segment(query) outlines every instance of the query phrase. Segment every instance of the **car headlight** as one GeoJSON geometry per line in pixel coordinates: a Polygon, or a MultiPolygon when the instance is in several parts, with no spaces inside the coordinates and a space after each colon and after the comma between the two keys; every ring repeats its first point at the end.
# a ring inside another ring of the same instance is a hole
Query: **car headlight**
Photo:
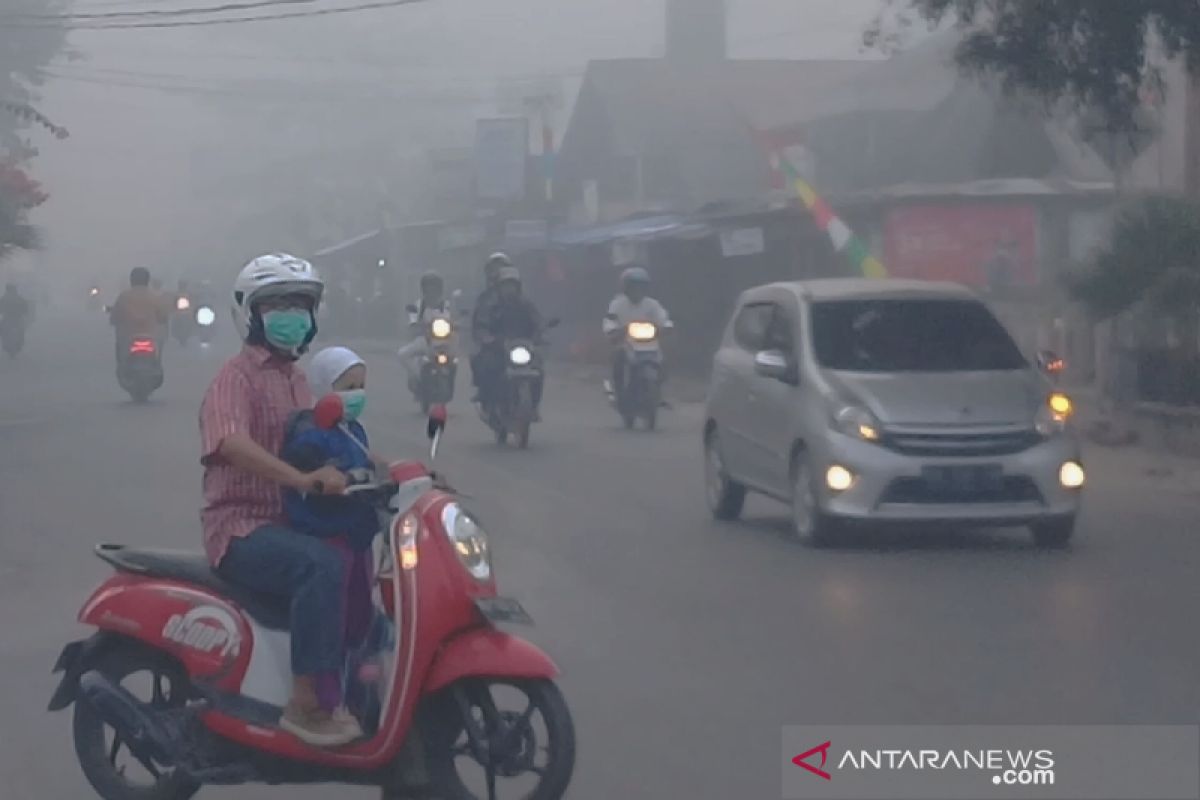
{"type": "Polygon", "coordinates": [[[1035,420],[1035,427],[1038,433],[1045,437],[1049,437],[1057,435],[1065,430],[1067,424],[1074,412],[1074,406],[1069,396],[1060,392],[1054,392],[1049,395],[1039,407],[1035,420]]]}
{"type": "Polygon", "coordinates": [[[528,347],[522,346],[517,346],[512,348],[509,355],[511,363],[518,366],[525,366],[531,363],[532,359],[532,354],[528,347]]]}
{"type": "Polygon", "coordinates": [[[844,406],[835,416],[835,423],[838,430],[850,437],[873,443],[879,442],[882,436],[880,423],[871,412],[859,406],[844,406]]]}
{"type": "Polygon", "coordinates": [[[430,330],[433,338],[442,339],[448,338],[451,334],[452,328],[451,322],[443,318],[436,318],[431,323],[430,330]]]}
{"type": "Polygon", "coordinates": [[[490,551],[487,535],[474,519],[456,503],[448,503],[442,513],[442,523],[452,546],[465,569],[477,580],[486,581],[491,577],[491,566],[490,551]]]}
{"type": "Polygon", "coordinates": [[[632,322],[627,327],[627,334],[630,339],[637,342],[649,342],[654,340],[657,335],[657,328],[653,323],[645,322],[632,322]]]}
{"type": "Polygon", "coordinates": [[[202,306],[196,313],[196,320],[199,325],[206,327],[211,326],[215,321],[215,314],[213,310],[206,306],[202,306]]]}

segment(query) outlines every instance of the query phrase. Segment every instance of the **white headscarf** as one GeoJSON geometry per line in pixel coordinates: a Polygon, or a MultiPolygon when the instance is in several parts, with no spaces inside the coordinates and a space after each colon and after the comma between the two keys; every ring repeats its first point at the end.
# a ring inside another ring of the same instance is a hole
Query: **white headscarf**
{"type": "Polygon", "coordinates": [[[352,368],[366,363],[354,351],[344,347],[330,347],[322,350],[313,357],[307,371],[309,383],[314,397],[319,399],[333,391],[333,386],[339,378],[352,368]]]}

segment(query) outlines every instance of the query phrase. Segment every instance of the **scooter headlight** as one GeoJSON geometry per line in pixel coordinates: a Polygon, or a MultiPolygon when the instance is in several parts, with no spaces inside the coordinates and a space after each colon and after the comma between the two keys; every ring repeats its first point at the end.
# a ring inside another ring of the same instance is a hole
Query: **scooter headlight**
{"type": "Polygon", "coordinates": [[[525,366],[531,363],[532,359],[532,352],[526,346],[516,346],[510,350],[509,357],[512,364],[518,366],[525,366]]]}
{"type": "Polygon", "coordinates": [[[450,542],[463,566],[476,580],[485,581],[490,579],[492,572],[490,551],[487,535],[474,519],[456,503],[448,503],[442,513],[442,523],[450,542]]]}
{"type": "Polygon", "coordinates": [[[215,321],[216,317],[214,311],[210,308],[206,306],[203,306],[196,311],[196,320],[198,324],[204,327],[211,326],[215,321]]]}
{"type": "Polygon", "coordinates": [[[654,340],[657,336],[657,328],[653,323],[645,322],[632,322],[627,327],[627,333],[630,339],[636,342],[649,342],[654,340]]]}
{"type": "Polygon", "coordinates": [[[449,320],[442,318],[436,318],[431,322],[430,331],[433,338],[440,339],[448,338],[452,332],[452,326],[449,320]]]}

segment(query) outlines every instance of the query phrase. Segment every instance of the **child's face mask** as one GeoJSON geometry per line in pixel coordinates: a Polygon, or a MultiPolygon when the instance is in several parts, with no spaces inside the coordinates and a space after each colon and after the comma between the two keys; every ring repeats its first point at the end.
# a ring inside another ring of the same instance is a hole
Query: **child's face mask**
{"type": "Polygon", "coordinates": [[[356,389],[352,390],[338,391],[337,395],[341,398],[344,411],[344,420],[351,422],[356,421],[362,413],[366,404],[366,398],[365,389],[356,389]]]}

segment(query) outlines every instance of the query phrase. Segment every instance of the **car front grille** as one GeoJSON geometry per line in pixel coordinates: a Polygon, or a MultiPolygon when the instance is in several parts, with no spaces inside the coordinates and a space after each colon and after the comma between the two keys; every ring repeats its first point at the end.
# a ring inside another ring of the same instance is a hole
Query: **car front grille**
{"type": "Polygon", "coordinates": [[[975,504],[1042,503],[1044,498],[1033,480],[1027,476],[1005,476],[993,484],[984,484],[968,487],[957,487],[939,482],[932,482],[920,477],[907,477],[895,479],[890,483],[880,499],[880,505],[897,504],[920,505],[975,504]]]}
{"type": "Polygon", "coordinates": [[[983,431],[886,431],[882,443],[890,449],[904,455],[943,457],[970,457],[1010,455],[1022,452],[1037,444],[1041,438],[1032,427],[983,431]]]}

